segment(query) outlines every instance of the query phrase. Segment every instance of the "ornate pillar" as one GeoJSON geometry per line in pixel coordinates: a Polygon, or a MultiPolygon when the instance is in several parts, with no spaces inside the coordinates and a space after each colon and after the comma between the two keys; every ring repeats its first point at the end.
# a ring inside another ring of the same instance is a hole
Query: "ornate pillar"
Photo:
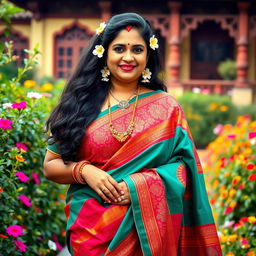
{"type": "Polygon", "coordinates": [[[236,87],[248,87],[247,84],[248,62],[248,20],[249,22],[248,13],[248,9],[251,3],[247,2],[238,2],[239,14],[238,26],[237,47],[237,55],[236,59],[237,73],[237,80],[236,87]]]}
{"type": "Polygon", "coordinates": [[[237,105],[247,105],[252,103],[253,99],[253,91],[249,83],[247,78],[248,72],[248,51],[249,29],[248,24],[249,20],[248,13],[248,9],[250,6],[250,2],[238,2],[239,13],[238,20],[238,27],[237,42],[236,40],[237,46],[237,56],[236,60],[237,74],[237,80],[234,87],[232,91],[232,102],[237,105]]]}
{"type": "Polygon", "coordinates": [[[111,15],[111,5],[112,5],[111,1],[101,1],[98,3],[101,10],[101,20],[106,22],[110,19],[111,15]]]}
{"type": "Polygon", "coordinates": [[[181,62],[180,57],[181,59],[180,52],[180,45],[181,41],[180,36],[180,14],[181,2],[169,2],[168,4],[171,12],[170,19],[170,23],[169,27],[170,31],[169,44],[169,53],[168,68],[170,69],[171,81],[172,84],[179,84],[179,79],[181,62]]]}

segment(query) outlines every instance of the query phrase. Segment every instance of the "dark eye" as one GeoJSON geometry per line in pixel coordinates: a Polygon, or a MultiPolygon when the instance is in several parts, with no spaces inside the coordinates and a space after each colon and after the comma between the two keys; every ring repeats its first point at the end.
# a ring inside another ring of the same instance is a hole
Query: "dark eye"
{"type": "Polygon", "coordinates": [[[143,49],[140,47],[135,47],[133,50],[134,53],[139,53],[143,52],[143,49]]]}
{"type": "Polygon", "coordinates": [[[121,47],[116,47],[115,46],[114,51],[118,53],[122,53],[123,52],[123,48],[121,47]]]}

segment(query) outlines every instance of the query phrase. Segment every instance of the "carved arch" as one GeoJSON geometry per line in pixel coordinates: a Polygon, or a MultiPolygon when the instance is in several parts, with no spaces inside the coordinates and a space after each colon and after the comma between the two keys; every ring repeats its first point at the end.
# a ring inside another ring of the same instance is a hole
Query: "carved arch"
{"type": "Polygon", "coordinates": [[[210,20],[214,21],[219,24],[223,30],[228,30],[230,36],[236,39],[237,39],[238,29],[238,17],[235,15],[186,15],[182,15],[181,18],[181,39],[182,39],[190,34],[191,30],[193,30],[197,29],[198,25],[203,22],[206,21],[210,20]]]}

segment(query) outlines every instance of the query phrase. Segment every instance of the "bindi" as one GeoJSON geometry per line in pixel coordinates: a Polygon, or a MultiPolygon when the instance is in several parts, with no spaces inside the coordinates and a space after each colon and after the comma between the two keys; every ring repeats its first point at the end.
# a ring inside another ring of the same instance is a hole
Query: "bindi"
{"type": "Polygon", "coordinates": [[[132,26],[130,25],[128,25],[124,28],[129,32],[130,32],[132,28],[132,26]]]}

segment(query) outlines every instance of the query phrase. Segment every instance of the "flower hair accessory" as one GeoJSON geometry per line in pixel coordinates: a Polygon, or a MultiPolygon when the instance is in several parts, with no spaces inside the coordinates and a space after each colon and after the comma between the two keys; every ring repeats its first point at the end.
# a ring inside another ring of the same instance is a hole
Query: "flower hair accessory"
{"type": "Polygon", "coordinates": [[[149,41],[150,41],[150,49],[151,47],[154,51],[156,48],[159,48],[158,41],[158,40],[155,36],[154,34],[153,37],[152,35],[149,41]]]}
{"type": "Polygon", "coordinates": [[[96,30],[96,34],[100,35],[104,30],[107,24],[105,22],[101,22],[103,23],[100,23],[100,25],[96,30]]]}
{"type": "Polygon", "coordinates": [[[98,58],[102,58],[103,56],[103,54],[105,50],[103,46],[101,45],[96,45],[95,48],[92,53],[94,53],[92,54],[98,57],[98,58]]]}
{"type": "Polygon", "coordinates": [[[149,83],[151,78],[152,72],[150,72],[149,68],[147,68],[142,72],[142,76],[143,80],[141,82],[145,83],[149,83]]]}

